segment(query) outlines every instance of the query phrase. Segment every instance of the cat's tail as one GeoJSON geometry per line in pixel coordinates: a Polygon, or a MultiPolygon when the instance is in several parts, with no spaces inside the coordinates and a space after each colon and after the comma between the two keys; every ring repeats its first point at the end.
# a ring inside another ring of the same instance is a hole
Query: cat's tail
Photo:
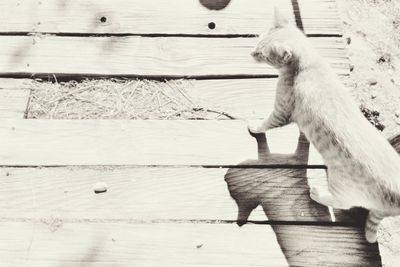
{"type": "Polygon", "coordinates": [[[379,224],[382,220],[384,217],[383,215],[378,212],[370,210],[365,224],[365,234],[366,240],[370,243],[375,243],[377,240],[377,232],[379,224]]]}

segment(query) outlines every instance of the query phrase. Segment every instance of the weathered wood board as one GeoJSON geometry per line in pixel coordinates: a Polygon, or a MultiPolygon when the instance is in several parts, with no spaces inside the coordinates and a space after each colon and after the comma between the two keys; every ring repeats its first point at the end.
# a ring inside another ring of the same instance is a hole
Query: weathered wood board
{"type": "MultiPolygon", "coordinates": [[[[0,169],[0,197],[1,209],[0,220],[38,220],[55,217],[67,221],[109,221],[142,222],[211,221],[234,221],[238,219],[238,207],[241,212],[241,220],[246,220],[242,215],[251,213],[248,220],[261,222],[272,221],[332,222],[333,218],[327,208],[316,203],[309,198],[309,184],[326,183],[325,170],[236,168],[232,169],[218,168],[156,168],[152,167],[136,168],[129,167],[115,168],[110,167],[96,168],[6,168],[0,169]],[[100,180],[108,184],[108,192],[101,194],[94,194],[93,185],[100,180]]],[[[359,218],[363,215],[338,210],[334,212],[336,222],[342,222],[352,224],[360,224],[359,218]]]]}
{"type": "Polygon", "coordinates": [[[33,80],[31,79],[22,79],[4,78],[0,78],[0,89],[15,90],[19,90],[24,89],[29,90],[33,89],[32,83],[33,85],[33,80]]]}
{"type": "Polygon", "coordinates": [[[315,35],[323,37],[329,35],[340,35],[343,33],[343,29],[342,22],[338,13],[337,5],[336,0],[297,0],[291,2],[297,2],[299,7],[299,11],[295,9],[295,14],[300,17],[305,33],[309,35],[315,35]]]}
{"type": "MultiPolygon", "coordinates": [[[[202,35],[241,35],[258,34],[265,31],[272,26],[272,16],[274,5],[278,6],[287,17],[294,21],[293,7],[290,0],[269,1],[259,0],[253,0],[249,2],[245,0],[239,0],[231,1],[227,7],[218,11],[209,9],[202,5],[196,0],[174,0],[157,2],[136,0],[116,0],[111,2],[107,0],[61,1],[46,1],[27,0],[23,1],[1,1],[0,6],[0,16],[1,32],[8,33],[42,32],[53,33],[86,34],[179,34],[202,35]],[[209,27],[209,23],[215,23],[215,28],[209,27]]],[[[340,29],[334,22],[338,21],[337,13],[331,12],[332,6],[331,1],[314,0],[311,5],[306,5],[308,1],[299,1],[305,33],[318,34],[341,34],[340,29]]]]}
{"type": "Polygon", "coordinates": [[[247,225],[241,228],[230,224],[137,224],[115,223],[65,223],[61,221],[44,221],[39,223],[9,222],[0,222],[0,228],[8,230],[0,232],[1,243],[0,248],[0,258],[12,266],[30,265],[39,266],[58,266],[61,262],[63,266],[93,265],[100,266],[157,266],[162,262],[163,266],[266,266],[307,266],[380,266],[380,258],[376,244],[372,245],[361,239],[362,233],[358,229],[342,227],[297,226],[283,226],[247,225]]]}
{"type": "MultiPolygon", "coordinates": [[[[28,104],[30,91],[24,89],[18,90],[14,90],[0,89],[0,119],[20,119],[24,118],[26,110],[28,104]]],[[[1,89],[1,84],[0,87],[1,89]]]]}
{"type": "MultiPolygon", "coordinates": [[[[123,37],[68,37],[42,36],[0,36],[0,76],[29,76],[42,74],[73,75],[95,75],[160,77],[251,77],[277,75],[277,71],[266,64],[258,63],[249,55],[257,42],[257,38],[183,38],[171,37],[167,38],[123,37]]],[[[310,38],[311,44],[315,46],[327,60],[338,74],[348,74],[348,60],[345,53],[343,41],[339,38],[310,38]]]]}
{"type": "MultiPolygon", "coordinates": [[[[267,117],[272,111],[274,106],[277,78],[271,78],[267,79],[228,79],[206,80],[191,80],[190,85],[185,89],[189,97],[197,104],[203,107],[209,108],[216,111],[222,111],[237,119],[246,119],[253,118],[262,119],[267,117]]],[[[222,115],[219,119],[225,119],[222,115]]]]}
{"type": "MultiPolygon", "coordinates": [[[[219,166],[236,165],[247,159],[257,159],[257,144],[255,139],[251,137],[247,130],[246,121],[161,121],[87,120],[0,120],[0,165],[17,166],[25,166],[86,165],[202,165],[219,166]]],[[[272,130],[268,133],[268,144],[272,153],[285,154],[292,154],[297,150],[299,132],[294,124],[286,127],[272,130]]],[[[262,162],[261,165],[284,165],[319,166],[323,165],[321,156],[311,147],[308,163],[304,161],[306,151],[300,148],[298,157],[276,156],[262,162]]]]}

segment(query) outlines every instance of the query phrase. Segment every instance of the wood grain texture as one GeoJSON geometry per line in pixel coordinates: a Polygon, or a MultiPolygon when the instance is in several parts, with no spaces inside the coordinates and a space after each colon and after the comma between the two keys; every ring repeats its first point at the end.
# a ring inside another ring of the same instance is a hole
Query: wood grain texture
{"type": "MultiPolygon", "coordinates": [[[[240,79],[202,80],[191,80],[191,86],[185,88],[188,95],[197,103],[202,106],[218,111],[223,111],[237,119],[262,119],[268,116],[272,111],[274,106],[277,78],[270,78],[268,79],[240,79]]],[[[224,119],[222,115],[220,119],[224,119]]]]}
{"type": "MultiPolygon", "coordinates": [[[[244,34],[258,34],[270,28],[272,23],[273,4],[267,1],[259,0],[246,1],[242,0],[231,1],[227,7],[218,11],[210,10],[203,6],[197,1],[176,0],[155,2],[136,0],[116,0],[112,2],[106,0],[62,1],[44,1],[27,0],[23,1],[1,1],[0,6],[0,14],[1,32],[35,32],[91,34],[95,33],[124,34],[199,34],[207,35],[244,34]],[[214,22],[217,26],[212,30],[208,26],[209,22],[214,22]],[[106,18],[105,22],[100,21],[102,17],[106,18]],[[178,8],[181,12],[176,12],[178,8]]],[[[339,21],[337,14],[332,11],[333,7],[326,0],[313,1],[313,5],[307,5],[306,0],[299,3],[306,6],[300,10],[304,16],[305,32],[322,34],[327,33],[341,34],[340,28],[331,21],[339,21]],[[323,10],[322,15],[317,11],[323,10]]],[[[291,0],[279,0],[279,8],[293,21],[293,12],[291,0]]]]}
{"type": "Polygon", "coordinates": [[[44,221],[39,223],[7,222],[0,223],[0,238],[4,241],[0,245],[0,257],[7,266],[83,266],[157,266],[162,262],[163,266],[267,266],[304,266],[381,266],[377,244],[372,245],[361,239],[361,230],[352,228],[340,227],[296,226],[278,226],[250,225],[240,228],[235,225],[225,224],[135,224],[113,223],[65,223],[61,221],[44,221]]]}
{"type": "Polygon", "coordinates": [[[335,35],[336,34],[342,34],[343,30],[342,22],[338,13],[338,9],[337,5],[336,0],[296,0],[298,3],[300,12],[296,11],[297,14],[300,14],[305,33],[312,35],[329,34],[335,35]]]}
{"type": "MultiPolygon", "coordinates": [[[[39,35],[41,36],[0,36],[0,72],[1,76],[25,75],[25,76],[54,74],[61,75],[102,75],[160,77],[194,77],[247,76],[252,77],[257,76],[276,75],[277,71],[267,65],[256,62],[249,54],[257,42],[256,38],[182,38],[177,37],[163,38],[127,37],[60,37],[39,35]]],[[[311,42],[327,60],[338,74],[348,74],[348,59],[345,53],[343,41],[339,38],[310,38],[311,42]]]]}
{"type": "Polygon", "coordinates": [[[0,78],[0,89],[15,90],[19,90],[23,89],[30,90],[33,88],[33,83],[35,82],[31,79],[22,79],[4,78],[0,78]]]}
{"type": "Polygon", "coordinates": [[[20,119],[24,118],[29,99],[30,91],[28,90],[14,90],[0,89],[0,119],[20,119]]]}
{"type": "MultiPolygon", "coordinates": [[[[309,189],[307,181],[312,184],[324,182],[326,179],[325,170],[236,168],[232,169],[174,168],[115,168],[111,167],[97,168],[6,168],[0,169],[0,204],[1,209],[0,220],[38,220],[56,218],[65,221],[95,222],[109,221],[132,222],[167,222],[200,220],[223,221],[257,221],[332,222],[332,217],[327,208],[316,203],[309,198],[309,189]],[[100,180],[108,185],[108,192],[101,194],[94,194],[93,185],[100,180]]],[[[336,221],[360,225],[362,213],[335,210],[336,221]]]]}
{"type": "MultiPolygon", "coordinates": [[[[245,121],[150,121],[96,120],[0,120],[0,165],[18,166],[59,165],[204,165],[218,166],[223,165],[236,165],[244,160],[257,158],[257,141],[249,135],[245,121]]],[[[293,154],[297,148],[298,140],[298,133],[297,126],[291,125],[286,127],[273,130],[268,133],[268,143],[273,153],[288,154],[293,154]]],[[[270,157],[263,165],[322,165],[322,161],[315,149],[311,149],[308,164],[303,164],[302,156],[291,158],[270,157]]],[[[306,153],[309,151],[301,151],[298,153],[306,153]]]]}

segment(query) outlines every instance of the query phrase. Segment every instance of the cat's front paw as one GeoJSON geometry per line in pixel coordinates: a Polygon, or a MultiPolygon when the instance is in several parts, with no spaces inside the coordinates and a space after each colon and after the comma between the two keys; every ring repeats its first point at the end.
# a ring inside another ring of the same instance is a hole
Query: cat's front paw
{"type": "Polygon", "coordinates": [[[250,133],[255,134],[265,133],[265,132],[262,128],[262,124],[258,121],[249,121],[247,126],[248,130],[250,133]]]}

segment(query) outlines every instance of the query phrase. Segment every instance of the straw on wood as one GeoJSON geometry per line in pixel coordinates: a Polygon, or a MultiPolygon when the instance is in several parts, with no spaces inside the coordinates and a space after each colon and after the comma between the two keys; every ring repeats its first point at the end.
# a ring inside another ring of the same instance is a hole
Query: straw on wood
{"type": "Polygon", "coordinates": [[[158,81],[142,80],[131,80],[101,79],[99,80],[85,80],[81,82],[72,81],[56,83],[38,81],[34,82],[28,109],[27,117],[31,119],[216,119],[220,118],[225,119],[233,119],[233,117],[222,111],[212,109],[208,107],[201,106],[199,100],[187,94],[186,89],[192,85],[190,80],[171,80],[162,82],[158,81]]]}

